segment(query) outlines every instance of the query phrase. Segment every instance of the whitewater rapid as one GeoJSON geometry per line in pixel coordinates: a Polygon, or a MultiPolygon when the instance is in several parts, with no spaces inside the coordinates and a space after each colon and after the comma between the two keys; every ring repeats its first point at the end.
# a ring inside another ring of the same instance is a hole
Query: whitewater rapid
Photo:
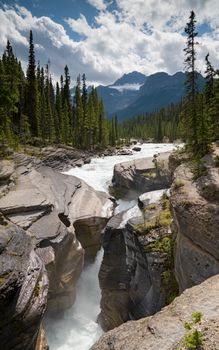
{"type": "Polygon", "coordinates": [[[161,153],[171,151],[177,146],[173,144],[143,144],[138,146],[142,147],[140,152],[133,152],[133,155],[119,155],[109,156],[102,158],[98,157],[92,159],[90,164],[86,164],[82,167],[72,168],[64,174],[75,176],[83,180],[92,187],[96,190],[107,192],[113,176],[113,171],[115,164],[131,160],[144,158],[145,157],[152,157],[156,153],[161,153]]]}
{"type": "MultiPolygon", "coordinates": [[[[65,312],[62,318],[45,318],[44,325],[46,331],[46,335],[50,350],[89,350],[90,348],[101,335],[102,331],[96,321],[98,315],[100,311],[100,303],[101,293],[99,288],[98,275],[100,265],[102,260],[103,253],[101,249],[98,253],[94,263],[86,268],[82,273],[77,286],[77,296],[75,304],[69,310],[65,312]]],[[[107,192],[112,179],[113,173],[114,165],[118,163],[130,160],[153,156],[156,153],[171,151],[177,146],[172,144],[142,144],[140,152],[134,152],[133,155],[119,156],[110,156],[102,158],[93,158],[90,164],[87,164],[80,168],[74,168],[65,173],[82,179],[96,190],[107,192]]],[[[137,205],[136,206],[137,199],[135,200],[120,200],[116,203],[120,204],[116,209],[115,214],[124,210],[131,208],[126,214],[124,219],[127,220],[132,216],[137,216],[141,214],[137,205]]],[[[146,196],[151,201],[158,201],[164,190],[158,191],[148,192],[146,196]]]]}

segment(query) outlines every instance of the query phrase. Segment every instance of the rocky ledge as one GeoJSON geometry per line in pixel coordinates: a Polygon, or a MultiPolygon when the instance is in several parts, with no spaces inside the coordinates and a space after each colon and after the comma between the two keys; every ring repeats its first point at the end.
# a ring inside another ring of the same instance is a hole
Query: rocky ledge
{"type": "Polygon", "coordinates": [[[193,343],[193,349],[212,350],[219,349],[219,276],[214,276],[201,284],[185,291],[181,296],[176,298],[172,303],[153,316],[142,319],[138,321],[130,321],[111,331],[102,336],[98,342],[90,350],[142,350],[183,350],[188,349],[189,344],[193,343]]]}
{"type": "Polygon", "coordinates": [[[120,192],[126,192],[130,190],[134,190],[141,193],[161,189],[168,188],[171,184],[169,168],[168,167],[168,160],[170,153],[166,152],[160,154],[153,157],[139,159],[125,162],[115,165],[114,169],[113,182],[113,188],[115,193],[120,192]]]}
{"type": "MultiPolygon", "coordinates": [[[[131,319],[138,319],[153,314],[158,311],[175,297],[178,292],[178,287],[174,277],[173,250],[174,242],[170,228],[171,218],[169,207],[169,201],[165,193],[159,203],[149,204],[150,194],[145,194],[139,198],[139,206],[145,208],[141,211],[137,205],[131,209],[115,216],[109,221],[104,232],[103,241],[104,255],[99,274],[99,280],[102,294],[101,303],[101,311],[98,320],[105,332],[131,319]]],[[[153,197],[160,197],[162,192],[157,190],[153,197]]]]}
{"type": "Polygon", "coordinates": [[[48,167],[38,165],[30,158],[26,158],[20,157],[16,164],[14,162],[15,171],[8,178],[7,190],[4,187],[4,194],[0,199],[0,210],[9,221],[24,229],[32,238],[37,254],[45,264],[49,279],[48,309],[51,311],[63,310],[71,306],[75,298],[75,286],[83,267],[84,259],[84,251],[79,240],[83,241],[83,236],[89,237],[89,244],[93,246],[97,250],[100,244],[100,238],[101,230],[105,225],[112,208],[112,203],[106,194],[94,190],[82,181],[75,177],[64,175],[48,167]]]}

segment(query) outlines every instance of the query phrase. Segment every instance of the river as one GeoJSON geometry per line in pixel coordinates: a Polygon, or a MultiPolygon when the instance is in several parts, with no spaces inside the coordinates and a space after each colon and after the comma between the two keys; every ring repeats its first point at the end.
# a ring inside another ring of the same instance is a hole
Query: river
{"type": "MultiPolygon", "coordinates": [[[[100,310],[100,300],[101,294],[98,281],[98,273],[103,254],[102,249],[98,253],[94,263],[86,267],[82,273],[77,286],[77,296],[75,304],[60,318],[53,319],[49,318],[45,318],[44,325],[50,350],[88,350],[101,335],[102,331],[96,322],[97,316],[100,310]]],[[[96,190],[107,192],[112,179],[114,165],[118,163],[130,160],[153,156],[156,153],[160,153],[173,150],[176,146],[172,144],[142,144],[140,152],[134,152],[133,155],[114,156],[110,156],[102,158],[93,158],[90,164],[87,164],[80,168],[74,168],[69,170],[66,174],[81,178],[96,190]]],[[[136,205],[136,200],[123,199],[118,201],[117,213],[126,209],[133,207],[130,212],[131,215],[138,214],[138,208],[136,205]]],[[[162,192],[161,190],[148,193],[148,197],[151,201],[158,200],[162,192]]]]}

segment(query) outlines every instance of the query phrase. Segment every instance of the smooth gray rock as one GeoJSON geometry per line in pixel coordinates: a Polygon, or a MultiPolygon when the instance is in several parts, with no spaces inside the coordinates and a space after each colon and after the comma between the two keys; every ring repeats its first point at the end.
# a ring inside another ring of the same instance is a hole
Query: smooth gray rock
{"type": "Polygon", "coordinates": [[[151,288],[151,283],[148,271],[148,263],[136,236],[131,232],[125,228],[120,226],[122,219],[122,214],[118,214],[109,221],[105,230],[102,243],[104,250],[104,255],[99,274],[99,280],[102,294],[101,305],[101,311],[98,320],[104,330],[109,330],[132,318],[140,318],[149,313],[148,306],[144,301],[145,297],[151,288]]]}
{"type": "MultiPolygon", "coordinates": [[[[157,229],[152,229],[144,234],[137,232],[137,227],[144,224],[143,216],[135,217],[142,214],[137,205],[135,207],[128,210],[113,217],[108,223],[104,232],[102,245],[104,249],[104,254],[99,274],[99,281],[102,295],[101,302],[101,311],[98,320],[104,330],[107,331],[131,319],[138,319],[147,315],[150,315],[158,311],[165,305],[176,290],[173,269],[173,251],[170,246],[169,252],[162,251],[159,244],[157,251],[155,248],[157,242],[166,238],[171,239],[172,234],[169,226],[164,227],[157,229]]],[[[149,208],[145,215],[145,223],[149,222],[158,215],[162,209],[160,204],[153,210],[149,208]]]]}
{"type": "Polygon", "coordinates": [[[160,154],[157,158],[150,157],[148,158],[143,158],[135,160],[125,162],[115,165],[114,170],[113,181],[113,185],[115,189],[123,191],[128,191],[133,189],[141,193],[161,189],[168,188],[170,185],[170,174],[168,168],[168,159],[170,152],[160,154]],[[155,162],[157,162],[157,166],[155,166],[155,162]]]}
{"type": "Polygon", "coordinates": [[[100,238],[101,232],[111,214],[113,204],[106,194],[94,190],[82,181],[75,177],[64,175],[48,167],[35,167],[31,160],[22,158],[22,162],[16,171],[16,186],[4,196],[0,198],[0,210],[13,222],[28,231],[35,242],[36,247],[43,250],[37,250],[45,263],[48,270],[50,281],[48,308],[53,311],[58,310],[62,310],[72,305],[75,298],[75,286],[78,278],[82,270],[84,261],[84,251],[78,239],[86,234],[89,239],[89,246],[93,246],[92,252],[94,256],[100,245],[100,238]]]}
{"type": "Polygon", "coordinates": [[[185,291],[181,296],[177,298],[169,305],[153,316],[136,321],[130,321],[104,334],[97,343],[92,346],[91,350],[107,350],[111,349],[116,350],[185,350],[184,342],[187,335],[197,329],[202,333],[203,339],[203,343],[200,349],[207,350],[215,350],[219,348],[219,292],[219,276],[215,276],[207,280],[201,284],[185,291]],[[203,315],[200,323],[193,325],[191,331],[187,331],[184,327],[185,322],[191,322],[193,312],[199,312],[203,315]]]}

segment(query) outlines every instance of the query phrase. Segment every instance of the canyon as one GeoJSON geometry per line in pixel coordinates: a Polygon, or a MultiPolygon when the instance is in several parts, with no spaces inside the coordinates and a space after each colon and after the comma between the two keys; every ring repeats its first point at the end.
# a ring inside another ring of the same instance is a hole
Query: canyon
{"type": "Polygon", "coordinates": [[[218,153],[218,148],[205,159],[206,172],[194,180],[192,166],[187,156],[179,150],[170,155],[173,145],[142,144],[142,151],[128,156],[117,155],[94,158],[63,173],[55,169],[62,167],[51,157],[49,161],[53,168],[32,157],[17,154],[14,159],[4,161],[0,175],[1,273],[0,286],[2,293],[1,309],[7,316],[2,324],[5,349],[47,349],[44,331],[41,325],[45,310],[44,325],[51,350],[76,348],[86,350],[93,345],[92,349],[184,349],[183,341],[186,331],[182,324],[196,311],[203,313],[203,319],[198,326],[203,333],[205,349],[216,349],[218,344],[216,333],[218,326],[218,312],[219,302],[217,296],[218,280],[217,275],[219,270],[217,245],[219,228],[218,216],[219,180],[214,158],[218,153]],[[102,332],[96,321],[97,317],[102,329],[108,332],[95,344],[102,332]],[[117,201],[118,207],[112,195],[123,193],[123,198],[117,201]],[[100,267],[99,278],[101,293],[98,287],[97,273],[100,267]],[[189,299],[194,300],[192,309],[188,303],[189,299]],[[213,303],[203,296],[207,294],[213,303]],[[81,341],[75,342],[76,334],[81,341]],[[165,322],[167,327],[160,329],[165,322]],[[11,340],[12,329],[15,335],[11,340]],[[28,293],[22,293],[25,287],[28,293]],[[98,254],[101,244],[103,248],[98,254]],[[89,339],[92,332],[94,336],[89,339]]]}

